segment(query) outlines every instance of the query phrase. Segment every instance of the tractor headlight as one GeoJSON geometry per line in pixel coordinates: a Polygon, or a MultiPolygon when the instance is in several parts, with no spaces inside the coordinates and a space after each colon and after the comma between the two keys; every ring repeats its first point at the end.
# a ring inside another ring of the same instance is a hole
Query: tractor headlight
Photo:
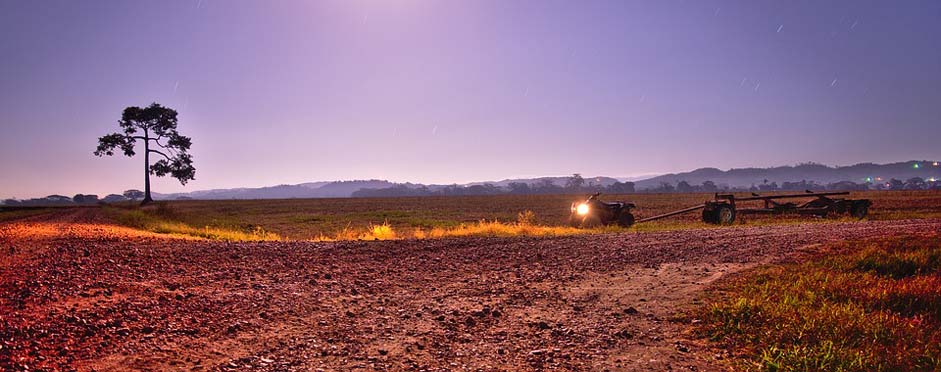
{"type": "Polygon", "coordinates": [[[587,204],[581,203],[583,204],[579,204],[576,208],[576,211],[578,215],[586,215],[589,211],[589,207],[587,204]]]}

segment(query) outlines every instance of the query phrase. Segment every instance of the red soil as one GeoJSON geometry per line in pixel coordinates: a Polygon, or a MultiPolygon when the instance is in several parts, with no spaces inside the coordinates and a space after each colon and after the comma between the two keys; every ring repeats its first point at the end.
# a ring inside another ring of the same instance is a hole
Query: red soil
{"type": "Polygon", "coordinates": [[[711,350],[684,334],[689,325],[670,319],[696,303],[706,285],[726,274],[762,263],[791,259],[826,241],[941,230],[941,220],[924,220],[801,224],[551,238],[473,238],[409,241],[316,243],[300,242],[234,243],[171,238],[110,225],[93,210],[80,210],[0,224],[0,370],[48,369],[69,370],[536,370],[712,370],[719,368],[711,350]]]}

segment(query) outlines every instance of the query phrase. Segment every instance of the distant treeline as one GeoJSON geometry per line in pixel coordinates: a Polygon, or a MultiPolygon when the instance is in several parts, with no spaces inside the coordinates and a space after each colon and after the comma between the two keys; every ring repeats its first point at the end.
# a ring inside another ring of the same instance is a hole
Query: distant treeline
{"type": "MultiPolygon", "coordinates": [[[[488,183],[468,186],[456,185],[429,187],[422,185],[399,185],[383,188],[363,188],[352,193],[351,197],[387,197],[432,196],[494,195],[582,194],[600,192],[608,194],[643,193],[748,192],[823,190],[834,191],[897,190],[941,190],[941,181],[932,178],[927,180],[919,177],[911,178],[905,181],[892,178],[887,181],[857,183],[846,181],[824,184],[804,180],[795,182],[784,182],[780,184],[767,181],[747,187],[732,187],[708,181],[697,184],[681,181],[674,183],[662,182],[656,187],[635,190],[635,182],[615,182],[605,185],[590,183],[577,174],[568,178],[562,186],[549,179],[543,179],[535,183],[511,182],[501,186],[488,183]]],[[[126,190],[123,195],[111,194],[101,199],[95,194],[78,194],[72,197],[57,195],[24,200],[10,199],[2,201],[3,206],[57,206],[105,204],[142,200],[143,192],[136,190],[126,190]]],[[[182,195],[176,200],[191,199],[182,195]]]]}
{"type": "Polygon", "coordinates": [[[675,185],[665,182],[656,187],[642,190],[641,192],[677,192],[681,193],[698,192],[717,192],[721,191],[736,192],[777,191],[796,191],[813,190],[846,191],[889,190],[941,190],[941,182],[932,179],[928,180],[919,177],[915,177],[905,181],[898,180],[893,178],[886,182],[872,183],[874,182],[857,183],[845,181],[823,184],[812,181],[786,182],[781,183],[764,181],[763,183],[746,187],[730,187],[726,185],[717,185],[710,181],[706,181],[699,185],[692,185],[685,181],[680,181],[675,185]]]}
{"type": "Polygon", "coordinates": [[[517,182],[512,182],[503,187],[491,184],[487,184],[467,186],[453,185],[433,190],[425,186],[412,187],[405,185],[383,188],[366,188],[353,192],[352,197],[387,197],[420,196],[479,195],[498,195],[502,194],[519,195],[586,193],[602,192],[608,194],[641,193],[654,193],[726,192],[789,191],[819,190],[846,191],[885,190],[941,190],[941,182],[934,180],[927,180],[917,177],[904,181],[893,179],[883,183],[857,183],[846,181],[824,184],[804,180],[795,182],[784,182],[780,185],[776,182],[765,182],[747,187],[731,187],[727,185],[719,185],[709,180],[696,185],[683,181],[673,184],[663,181],[658,187],[636,190],[633,182],[616,182],[606,186],[587,184],[581,176],[577,174],[569,178],[565,185],[559,185],[547,180],[532,184],[517,182]]]}
{"type": "Polygon", "coordinates": [[[591,192],[620,193],[635,193],[634,182],[616,182],[607,186],[585,185],[584,180],[580,177],[570,179],[565,186],[555,184],[550,180],[545,180],[532,184],[520,182],[510,182],[504,187],[488,184],[466,186],[456,185],[447,186],[433,190],[425,186],[412,187],[401,185],[385,188],[366,188],[353,192],[352,197],[384,197],[407,196],[443,196],[476,195],[498,195],[502,194],[521,195],[554,194],[591,192]]]}
{"type": "Polygon", "coordinates": [[[140,200],[144,194],[141,190],[126,190],[123,195],[111,194],[101,199],[96,194],[77,194],[71,198],[63,195],[50,195],[43,198],[35,198],[22,200],[14,199],[6,199],[1,203],[5,206],[59,206],[82,205],[95,205],[105,203],[115,203],[140,200]]]}

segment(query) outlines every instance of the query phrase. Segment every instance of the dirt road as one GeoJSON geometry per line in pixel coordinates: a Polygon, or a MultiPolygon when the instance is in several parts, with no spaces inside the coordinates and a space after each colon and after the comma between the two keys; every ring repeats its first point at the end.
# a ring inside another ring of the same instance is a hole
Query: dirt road
{"type": "Polygon", "coordinates": [[[542,370],[716,370],[715,353],[686,338],[687,325],[670,320],[674,314],[696,304],[703,288],[728,273],[812,251],[815,243],[844,239],[941,230],[941,220],[834,223],[722,228],[658,233],[630,233],[558,238],[472,238],[414,241],[315,243],[300,242],[240,243],[174,239],[110,225],[91,209],[0,224],[0,369],[119,370],[542,370]]]}

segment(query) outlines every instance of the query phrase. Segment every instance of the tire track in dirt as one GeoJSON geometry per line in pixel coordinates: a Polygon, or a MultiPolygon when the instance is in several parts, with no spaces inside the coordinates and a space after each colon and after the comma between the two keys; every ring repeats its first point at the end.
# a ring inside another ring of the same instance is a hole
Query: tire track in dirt
{"type": "Polygon", "coordinates": [[[17,246],[16,254],[4,256],[0,284],[0,369],[47,368],[94,370],[530,370],[553,369],[582,370],[716,370],[709,350],[684,335],[685,326],[668,320],[694,303],[704,287],[726,275],[763,263],[787,260],[813,251],[812,245],[828,241],[939,231],[941,220],[925,220],[815,223],[548,238],[460,238],[412,241],[314,243],[306,242],[231,243],[214,241],[172,239],[106,225],[96,213],[82,211],[0,225],[0,243],[17,246]]]}

